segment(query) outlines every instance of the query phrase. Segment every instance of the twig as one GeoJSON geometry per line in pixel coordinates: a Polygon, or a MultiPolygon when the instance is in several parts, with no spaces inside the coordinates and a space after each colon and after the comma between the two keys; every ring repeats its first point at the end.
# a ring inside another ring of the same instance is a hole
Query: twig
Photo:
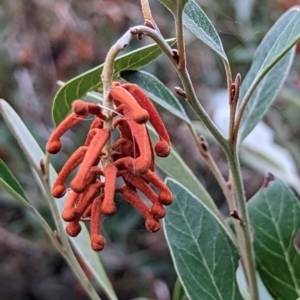
{"type": "MultiPolygon", "coordinates": [[[[188,124],[188,127],[196,144],[200,154],[205,161],[207,166],[213,174],[217,181],[225,197],[229,207],[230,211],[233,211],[235,208],[234,202],[233,195],[232,191],[229,189],[226,182],[209,150],[209,148],[205,138],[201,136],[200,139],[198,137],[192,125],[188,124]]],[[[237,243],[234,235],[231,229],[224,220],[224,219],[221,214],[218,214],[219,219],[222,221],[230,235],[231,239],[237,247],[237,243]]]]}
{"type": "Polygon", "coordinates": [[[223,176],[209,150],[209,148],[206,140],[202,135],[199,140],[199,138],[192,125],[188,124],[188,127],[191,133],[199,151],[199,152],[209,168],[215,177],[220,186],[227,201],[228,203],[232,197],[232,195],[223,176]]]}
{"type": "Polygon", "coordinates": [[[236,76],[234,84],[233,82],[229,91],[230,93],[229,105],[230,107],[229,130],[229,140],[231,144],[235,144],[236,140],[236,138],[234,134],[234,129],[236,110],[239,97],[240,86],[241,82],[241,75],[238,73],[236,76]]]}
{"type": "Polygon", "coordinates": [[[177,66],[178,70],[182,70],[181,71],[186,69],[186,55],[185,51],[184,34],[183,30],[184,26],[183,25],[182,12],[183,8],[182,5],[182,1],[177,1],[177,7],[175,17],[176,31],[177,43],[179,55],[179,60],[177,66]]]}
{"type": "Polygon", "coordinates": [[[237,209],[239,216],[243,222],[240,227],[241,233],[239,229],[238,233],[239,247],[246,273],[248,281],[249,288],[251,299],[255,300],[259,299],[258,289],[256,276],[255,259],[254,251],[251,239],[250,225],[250,221],[248,213],[246,206],[246,199],[244,189],[239,162],[238,155],[236,149],[232,149],[230,155],[226,153],[232,174],[236,195],[237,205],[237,209]]]}
{"type": "Polygon", "coordinates": [[[238,133],[239,129],[241,124],[242,118],[245,111],[247,105],[250,100],[252,95],[259,84],[264,77],[273,67],[273,65],[270,65],[268,68],[264,69],[264,71],[260,73],[252,83],[246,93],[246,94],[243,99],[239,108],[238,114],[236,118],[233,133],[233,134],[237,143],[238,133]]]}
{"type": "MultiPolygon", "coordinates": [[[[114,61],[117,56],[121,51],[125,49],[132,39],[135,34],[135,31],[130,29],[111,47],[107,54],[102,72],[101,77],[103,84],[103,114],[107,117],[103,124],[103,128],[107,128],[111,130],[112,128],[112,112],[114,109],[113,101],[109,101],[109,93],[112,86],[113,77],[114,73],[114,61]]],[[[111,141],[109,138],[103,149],[104,154],[102,158],[103,167],[110,163],[111,141]]]]}
{"type": "Polygon", "coordinates": [[[151,12],[151,7],[150,9],[149,1],[147,0],[141,0],[141,4],[143,16],[145,20],[145,21],[144,25],[156,30],[159,32],[159,29],[155,22],[151,12]]]}

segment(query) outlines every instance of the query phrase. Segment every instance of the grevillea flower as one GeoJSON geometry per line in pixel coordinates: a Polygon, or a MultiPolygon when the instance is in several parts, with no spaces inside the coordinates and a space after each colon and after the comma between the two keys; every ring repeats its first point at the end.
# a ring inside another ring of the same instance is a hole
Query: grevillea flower
{"type": "Polygon", "coordinates": [[[145,227],[149,230],[155,232],[161,228],[160,219],[166,215],[164,206],[172,204],[173,194],[154,172],[155,154],[163,158],[170,154],[170,139],[163,123],[151,101],[143,91],[136,85],[128,83],[124,84],[115,83],[109,92],[109,101],[114,102],[116,113],[113,117],[111,129],[104,125],[107,117],[103,114],[100,106],[80,100],[74,101],[72,105],[73,112],[59,125],[49,138],[46,148],[49,153],[56,154],[62,148],[61,138],[63,134],[90,114],[96,116],[89,129],[84,145],[75,151],[63,166],[52,188],[52,195],[57,198],[62,197],[67,191],[66,180],[72,171],[78,167],[77,173],[71,182],[62,217],[68,224],[65,230],[69,236],[75,237],[80,233],[81,229],[80,221],[90,222],[91,248],[96,251],[102,250],[105,244],[105,239],[100,233],[100,226],[102,215],[113,215],[117,209],[114,200],[115,193],[120,193],[125,201],[137,209],[145,219],[145,227]],[[160,140],[153,147],[146,124],[148,120],[157,132],[160,140]],[[111,133],[114,129],[119,131],[119,139],[111,144],[111,133]],[[138,193],[139,191],[150,201],[151,205],[147,205],[138,193]],[[116,186],[116,179],[121,177],[124,183],[120,187],[116,186]],[[151,184],[155,187],[157,192],[152,189],[151,184]]]}

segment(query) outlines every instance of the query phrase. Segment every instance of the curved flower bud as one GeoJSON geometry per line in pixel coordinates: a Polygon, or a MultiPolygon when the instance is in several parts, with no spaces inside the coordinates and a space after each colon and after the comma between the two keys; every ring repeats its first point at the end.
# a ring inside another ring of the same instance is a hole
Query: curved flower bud
{"type": "Polygon", "coordinates": [[[95,198],[92,205],[91,214],[91,224],[90,228],[91,244],[91,248],[95,251],[101,251],[104,247],[106,242],[103,236],[99,235],[101,221],[102,213],[101,209],[102,201],[103,196],[98,196],[100,197],[95,198]]]}
{"type": "Polygon", "coordinates": [[[159,137],[159,141],[155,144],[155,151],[157,155],[161,157],[165,157],[169,155],[171,150],[170,145],[170,139],[167,131],[157,111],[152,102],[140,87],[135,84],[127,83],[122,85],[122,88],[126,89],[135,99],[140,105],[143,108],[149,113],[149,121],[152,125],[156,131],[159,137]]]}
{"type": "Polygon", "coordinates": [[[102,213],[106,214],[107,215],[112,215],[116,210],[116,206],[114,201],[115,187],[116,181],[117,169],[114,164],[110,164],[105,167],[104,173],[105,179],[105,190],[104,199],[102,205],[102,213]]]}
{"type": "Polygon", "coordinates": [[[107,141],[110,136],[110,130],[106,128],[104,129],[93,129],[97,131],[96,132],[96,133],[90,144],[77,174],[71,183],[71,188],[75,191],[79,193],[84,191],[86,187],[86,178],[90,169],[94,164],[97,159],[98,159],[102,152],[103,147],[107,141]]]}
{"type": "Polygon", "coordinates": [[[146,221],[145,223],[146,229],[151,231],[154,232],[158,231],[161,227],[161,226],[160,222],[156,219],[155,219],[150,210],[139,196],[135,191],[125,186],[121,190],[122,197],[130,204],[134,207],[142,214],[146,221]]]}
{"type": "Polygon", "coordinates": [[[66,179],[73,170],[82,162],[87,151],[87,147],[81,147],[76,150],[64,165],[60,172],[59,173],[53,185],[51,193],[56,198],[62,198],[66,191],[66,186],[64,183],[66,179]]]}
{"type": "Polygon", "coordinates": [[[113,86],[110,91],[110,96],[113,100],[125,105],[123,110],[127,111],[128,110],[131,117],[134,121],[140,124],[147,122],[149,116],[148,112],[139,105],[131,94],[120,86],[113,86]]]}
{"type": "Polygon", "coordinates": [[[172,204],[173,200],[173,195],[170,190],[166,185],[155,173],[150,170],[148,170],[147,173],[141,174],[142,177],[150,183],[151,183],[160,190],[159,195],[158,193],[158,198],[161,204],[165,205],[169,205],[172,204]]]}
{"type": "Polygon", "coordinates": [[[139,190],[151,201],[153,205],[151,211],[152,214],[155,219],[160,219],[164,217],[166,213],[164,208],[160,202],[157,195],[156,194],[151,188],[148,183],[144,181],[141,177],[131,173],[127,171],[121,171],[121,174],[125,181],[129,183],[133,186],[139,190]]]}
{"type": "Polygon", "coordinates": [[[58,153],[61,149],[62,145],[60,138],[72,127],[78,123],[86,117],[88,115],[77,115],[77,114],[73,112],[66,119],[61,122],[51,135],[46,145],[46,149],[49,153],[54,154],[58,153]]]}

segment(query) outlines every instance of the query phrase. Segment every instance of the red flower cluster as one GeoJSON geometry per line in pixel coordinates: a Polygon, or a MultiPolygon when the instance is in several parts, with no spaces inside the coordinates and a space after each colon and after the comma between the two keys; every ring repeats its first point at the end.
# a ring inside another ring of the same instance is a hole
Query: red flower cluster
{"type": "Polygon", "coordinates": [[[75,177],[71,182],[71,191],[68,196],[62,215],[63,219],[69,223],[66,228],[68,235],[74,237],[80,233],[81,229],[80,220],[90,221],[91,247],[96,251],[102,250],[105,244],[105,239],[99,233],[102,214],[111,216],[116,210],[114,199],[115,192],[121,193],[122,197],[142,214],[146,220],[145,225],[147,229],[154,232],[160,229],[161,225],[159,220],[165,216],[165,210],[163,206],[171,204],[173,200],[172,194],[168,188],[154,172],[154,152],[161,157],[167,157],[170,152],[170,139],[162,121],[151,101],[137,85],[115,83],[110,91],[109,101],[113,101],[116,111],[113,115],[112,128],[108,128],[104,126],[107,117],[103,114],[100,105],[85,102],[81,100],[74,101],[72,105],[73,111],[56,129],[52,134],[46,146],[47,151],[52,154],[59,152],[62,146],[60,139],[65,132],[91,114],[96,116],[90,127],[85,143],[75,151],[61,169],[52,189],[52,195],[58,199],[66,193],[67,187],[64,182],[72,171],[79,165],[79,169],[75,177]],[[153,148],[146,124],[148,120],[157,132],[159,140],[153,148]],[[117,128],[119,132],[119,139],[111,145],[111,132],[117,128]],[[142,192],[152,203],[151,209],[146,205],[137,192],[142,192]],[[116,181],[118,177],[122,177],[124,184],[120,187],[116,187],[116,181]],[[151,188],[150,183],[157,188],[158,194],[151,188]]]}

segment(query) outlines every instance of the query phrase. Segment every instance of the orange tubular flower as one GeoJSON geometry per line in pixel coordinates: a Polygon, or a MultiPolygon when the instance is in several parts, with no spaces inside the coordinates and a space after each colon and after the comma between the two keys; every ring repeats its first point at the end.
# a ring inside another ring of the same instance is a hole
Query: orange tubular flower
{"type": "Polygon", "coordinates": [[[56,129],[50,137],[47,144],[46,145],[46,149],[49,153],[54,154],[58,153],[60,150],[62,146],[60,139],[62,136],[64,134],[72,127],[78,123],[86,117],[86,115],[82,116],[73,113],[65,119],[56,129]]]}
{"type": "Polygon", "coordinates": [[[165,157],[169,155],[171,150],[170,145],[170,141],[169,136],[165,127],[157,111],[152,103],[148,97],[141,88],[134,84],[128,83],[121,86],[128,91],[142,107],[148,111],[149,115],[149,120],[152,125],[156,131],[158,135],[160,140],[156,143],[155,147],[155,151],[157,155],[161,157],[165,157]]]}
{"type": "Polygon", "coordinates": [[[79,192],[79,193],[84,191],[86,187],[86,178],[88,174],[90,169],[101,154],[103,147],[107,141],[110,135],[110,133],[109,129],[92,129],[97,131],[90,144],[87,151],[82,163],[82,164],[76,176],[71,183],[71,187],[74,191],[79,192]]]}
{"type": "Polygon", "coordinates": [[[117,173],[117,169],[114,164],[110,164],[108,165],[107,165],[104,172],[105,178],[105,190],[104,199],[102,205],[102,213],[106,214],[107,215],[111,215],[115,212],[116,208],[114,201],[115,187],[116,177],[117,173]]]}
{"type": "Polygon", "coordinates": [[[156,194],[151,188],[147,182],[146,182],[140,177],[127,171],[121,171],[120,173],[124,179],[124,181],[129,183],[133,186],[141,191],[153,204],[151,211],[155,219],[160,219],[164,217],[165,215],[165,210],[161,203],[160,202],[157,195],[156,194]]]}
{"type": "Polygon", "coordinates": [[[80,194],[73,191],[72,190],[68,196],[64,209],[62,213],[62,217],[66,222],[70,222],[75,220],[77,216],[76,208],[75,207],[76,205],[80,200],[83,195],[84,194],[80,194]]]}
{"type": "Polygon", "coordinates": [[[162,228],[159,219],[164,217],[166,213],[164,206],[172,203],[173,195],[166,185],[154,173],[155,156],[154,151],[158,156],[165,157],[170,153],[170,140],[164,125],[151,101],[137,85],[114,83],[109,94],[110,100],[115,104],[117,113],[113,114],[111,121],[107,120],[99,105],[85,102],[81,100],[74,101],[72,106],[73,111],[56,129],[50,137],[46,147],[47,151],[54,154],[60,151],[62,145],[60,139],[65,132],[90,114],[96,116],[91,125],[84,144],[74,152],[62,168],[52,188],[52,195],[57,198],[61,197],[66,193],[67,187],[65,182],[70,173],[79,165],[79,169],[71,184],[71,188],[61,217],[67,222],[66,231],[69,236],[75,237],[80,233],[81,229],[80,221],[90,222],[91,248],[96,251],[103,250],[105,243],[105,239],[100,233],[102,215],[112,215],[116,210],[114,199],[115,194],[119,192],[125,200],[139,211],[145,219],[145,227],[149,230],[154,232],[162,228]],[[146,124],[148,119],[159,135],[159,140],[153,148],[146,124]],[[111,144],[111,133],[114,129],[118,129],[120,136],[118,140],[111,144]],[[138,191],[142,192],[151,202],[149,207],[138,194],[138,191]],[[116,188],[116,181],[119,176],[123,179],[124,185],[120,188],[116,188]],[[158,194],[151,188],[151,183],[159,190],[158,194]],[[124,117],[119,117],[120,112],[124,117]]]}
{"type": "Polygon", "coordinates": [[[58,177],[57,177],[52,188],[52,195],[57,198],[62,198],[66,191],[66,186],[64,183],[66,179],[69,175],[83,160],[85,155],[88,148],[86,147],[79,147],[73,154],[65,164],[61,170],[58,177]]]}
{"type": "Polygon", "coordinates": [[[111,98],[119,103],[124,104],[125,108],[123,110],[128,111],[128,115],[136,122],[140,124],[147,122],[149,116],[148,112],[139,105],[131,94],[121,87],[119,86],[113,86],[110,92],[110,94],[111,98]]]}
{"type": "Polygon", "coordinates": [[[127,202],[133,206],[143,215],[146,220],[145,225],[147,229],[154,232],[158,231],[161,227],[159,220],[155,219],[150,210],[142,200],[138,194],[137,193],[137,192],[131,189],[126,186],[123,186],[125,187],[121,189],[121,193],[123,197],[127,202]]]}
{"type": "Polygon", "coordinates": [[[106,242],[103,236],[99,235],[101,221],[102,213],[102,196],[98,196],[100,197],[95,198],[92,205],[91,214],[91,225],[90,229],[91,241],[91,248],[96,251],[100,251],[103,249],[106,242]]]}
{"type": "MultiPolygon", "coordinates": [[[[147,131],[145,124],[136,124],[133,120],[127,119],[127,122],[136,141],[139,151],[139,155],[135,160],[130,157],[124,157],[114,163],[117,165],[123,165],[127,168],[134,172],[141,174],[147,172],[151,165],[152,154],[151,151],[147,131]]],[[[125,117],[128,116],[124,112],[125,117]]]]}

